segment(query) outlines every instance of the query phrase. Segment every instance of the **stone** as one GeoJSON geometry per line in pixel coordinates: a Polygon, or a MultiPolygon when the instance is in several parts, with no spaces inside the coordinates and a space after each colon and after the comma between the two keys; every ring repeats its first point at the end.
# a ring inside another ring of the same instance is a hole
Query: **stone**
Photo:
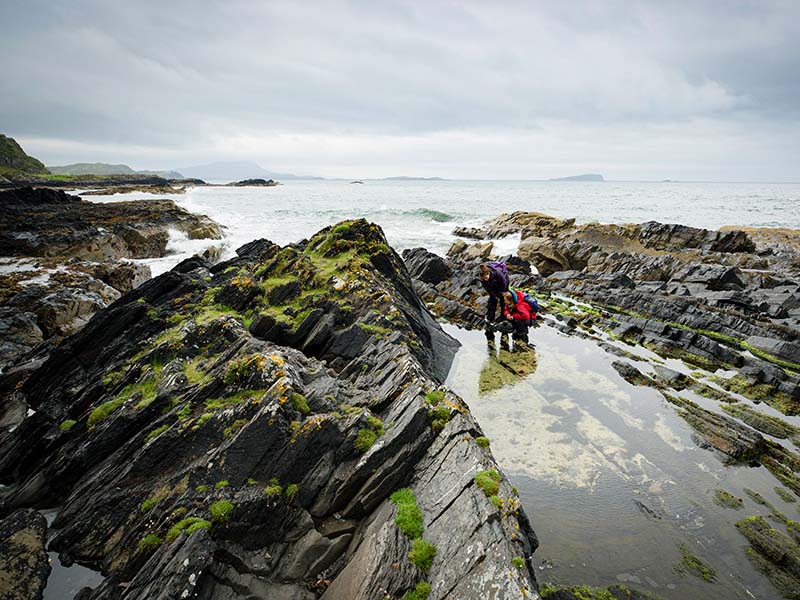
{"type": "Polygon", "coordinates": [[[46,519],[36,511],[29,509],[22,509],[14,512],[0,521],[0,597],[9,600],[40,600],[51,569],[48,556],[45,549],[47,525],[46,519]]]}
{"type": "Polygon", "coordinates": [[[415,249],[405,250],[402,255],[411,276],[421,281],[435,285],[448,279],[451,273],[451,269],[443,258],[422,248],[413,248],[415,249]]]}

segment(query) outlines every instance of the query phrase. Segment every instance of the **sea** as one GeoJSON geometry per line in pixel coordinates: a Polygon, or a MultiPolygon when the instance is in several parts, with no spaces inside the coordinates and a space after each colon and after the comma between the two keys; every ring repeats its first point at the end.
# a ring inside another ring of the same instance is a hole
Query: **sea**
{"type": "MultiPolygon", "coordinates": [[[[206,214],[226,228],[223,257],[233,256],[237,247],[253,239],[266,238],[281,245],[307,238],[322,228],[345,219],[364,218],[381,226],[395,250],[421,246],[443,255],[455,238],[451,232],[457,226],[477,226],[499,214],[517,211],[535,211],[562,218],[575,218],[577,222],[638,223],[653,220],[715,229],[727,225],[800,228],[800,183],[580,182],[486,181],[365,181],[361,184],[344,181],[289,181],[275,187],[195,187],[180,195],[168,196],[189,211],[206,214]]],[[[169,244],[170,255],[162,259],[147,261],[155,275],[167,270],[183,259],[213,244],[203,240],[193,241],[174,231],[169,244]]],[[[146,197],[140,193],[122,195],[86,197],[94,201],[116,201],[146,197]]],[[[495,250],[498,255],[515,251],[517,239],[512,238],[499,242],[495,250]]]]}

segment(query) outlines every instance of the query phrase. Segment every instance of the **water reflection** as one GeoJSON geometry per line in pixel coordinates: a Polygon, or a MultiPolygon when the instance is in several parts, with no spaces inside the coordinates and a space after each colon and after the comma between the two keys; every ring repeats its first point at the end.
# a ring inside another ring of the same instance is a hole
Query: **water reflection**
{"type": "Polygon", "coordinates": [[[610,364],[616,359],[592,341],[565,335],[546,325],[535,332],[536,351],[518,352],[500,338],[488,342],[482,332],[444,327],[462,343],[446,383],[468,403],[489,440],[494,456],[520,492],[520,498],[542,544],[532,559],[541,571],[541,579],[547,582],[604,586],[625,581],[668,600],[692,598],[715,600],[778,598],[775,588],[749,562],[744,551],[746,543],[734,524],[746,514],[770,515],[768,509],[751,501],[743,489],[756,489],[783,512],[796,510],[772,492],[776,481],[764,467],[733,467],[725,465],[716,454],[695,444],[693,431],[656,389],[634,386],[623,380],[610,364]],[[716,584],[675,571],[681,560],[680,544],[687,547],[718,571],[716,584]],[[742,510],[725,509],[714,503],[714,492],[718,487],[744,499],[742,510]]]}
{"type": "Polygon", "coordinates": [[[481,370],[478,382],[478,394],[483,396],[520,381],[525,377],[535,372],[537,367],[537,359],[535,349],[525,344],[512,340],[508,333],[502,333],[487,331],[485,333],[487,341],[486,345],[488,354],[481,370]]]}

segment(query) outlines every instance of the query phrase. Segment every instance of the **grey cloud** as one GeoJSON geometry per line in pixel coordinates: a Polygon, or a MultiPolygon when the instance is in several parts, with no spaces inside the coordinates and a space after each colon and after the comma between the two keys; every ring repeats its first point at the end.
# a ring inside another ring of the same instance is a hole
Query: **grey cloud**
{"type": "Polygon", "coordinates": [[[695,119],[717,119],[723,124],[745,119],[796,128],[800,110],[798,94],[800,11],[793,2],[580,2],[558,3],[504,2],[246,2],[77,0],[67,3],[8,0],[0,6],[0,67],[8,93],[0,94],[0,129],[21,136],[174,148],[207,145],[220,136],[283,132],[402,136],[464,131],[535,131],[547,122],[561,121],[578,126],[596,126],[596,139],[607,128],[688,123],[695,119]]]}

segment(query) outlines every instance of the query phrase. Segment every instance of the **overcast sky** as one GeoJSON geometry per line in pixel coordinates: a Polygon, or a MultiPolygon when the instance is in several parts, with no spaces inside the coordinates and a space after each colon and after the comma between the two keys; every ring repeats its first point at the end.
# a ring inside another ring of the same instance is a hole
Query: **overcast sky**
{"type": "Polygon", "coordinates": [[[744,2],[700,1],[439,2],[434,0],[321,2],[303,1],[0,0],[0,131],[15,137],[29,153],[52,165],[87,161],[124,162],[136,168],[165,169],[220,160],[254,160],[267,169],[328,176],[377,177],[393,175],[533,179],[596,171],[611,179],[672,179],[750,181],[800,181],[800,0],[744,2]]]}

